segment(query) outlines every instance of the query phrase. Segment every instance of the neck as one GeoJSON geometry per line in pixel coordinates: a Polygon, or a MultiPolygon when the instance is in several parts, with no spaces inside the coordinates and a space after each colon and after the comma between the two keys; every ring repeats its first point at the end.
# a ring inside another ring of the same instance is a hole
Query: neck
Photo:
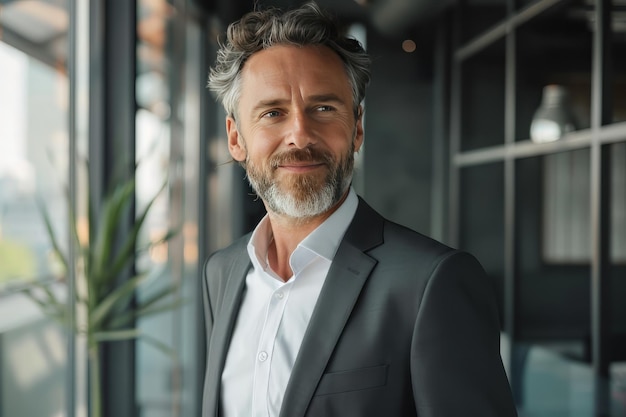
{"type": "Polygon", "coordinates": [[[268,258],[269,264],[272,269],[283,281],[287,281],[293,274],[290,266],[289,261],[291,255],[298,245],[303,240],[337,210],[346,199],[348,192],[346,192],[339,202],[326,212],[314,217],[308,218],[295,218],[282,215],[269,211],[268,213],[273,239],[268,249],[268,258]]]}

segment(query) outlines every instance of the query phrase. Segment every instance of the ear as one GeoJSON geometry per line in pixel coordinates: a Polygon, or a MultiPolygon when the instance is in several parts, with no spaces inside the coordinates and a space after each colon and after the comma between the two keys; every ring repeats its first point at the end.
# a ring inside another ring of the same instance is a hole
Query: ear
{"type": "Polygon", "coordinates": [[[364,139],[364,134],[362,122],[363,116],[363,110],[362,106],[359,106],[358,113],[355,130],[354,147],[354,151],[357,152],[359,151],[363,143],[364,139]]]}
{"type": "Polygon", "coordinates": [[[235,121],[231,116],[227,116],[226,121],[226,128],[228,140],[228,148],[230,153],[234,160],[241,162],[245,161],[246,157],[246,152],[245,143],[243,142],[243,138],[239,133],[237,125],[235,121]]]}

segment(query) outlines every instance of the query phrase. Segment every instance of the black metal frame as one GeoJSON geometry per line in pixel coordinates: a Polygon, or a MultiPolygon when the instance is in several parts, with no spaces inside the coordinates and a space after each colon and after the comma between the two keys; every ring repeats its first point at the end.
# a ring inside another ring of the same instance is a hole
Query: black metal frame
{"type": "MultiPolygon", "coordinates": [[[[89,109],[89,184],[92,210],[98,216],[102,208],[102,201],[108,189],[118,183],[134,177],[135,163],[135,120],[136,114],[135,91],[136,63],[136,0],[95,0],[90,3],[89,21],[90,39],[90,57],[89,68],[90,76],[89,109]]],[[[114,365],[102,368],[103,399],[104,414],[119,417],[136,417],[135,362],[135,344],[133,340],[103,345],[101,360],[114,365]]],[[[124,227],[130,231],[134,220],[134,208],[124,220],[124,227]]],[[[119,279],[129,279],[133,271],[126,271],[126,275],[119,279]]]]}
{"type": "Polygon", "coordinates": [[[612,56],[610,48],[611,24],[611,0],[595,0],[596,10],[592,81],[591,199],[592,252],[591,269],[591,311],[592,365],[594,377],[594,408],[596,417],[608,417],[610,413],[610,358],[609,354],[610,334],[610,244],[611,160],[608,146],[602,143],[599,134],[603,127],[611,122],[612,108],[611,88],[612,84],[612,56]]]}
{"type": "MultiPolygon", "coordinates": [[[[75,0],[69,0],[69,29],[68,33],[69,49],[67,64],[68,69],[69,89],[68,127],[69,151],[68,181],[70,210],[76,212],[77,188],[77,169],[76,165],[77,157],[77,101],[78,97],[77,86],[77,40],[78,8],[75,0]]],[[[66,405],[66,411],[67,417],[74,417],[76,413],[76,391],[77,387],[76,374],[76,341],[72,331],[67,331],[66,405]]],[[[68,247],[68,254],[70,261],[68,267],[67,300],[76,300],[76,265],[74,261],[76,257],[76,248],[73,241],[73,234],[70,229],[68,233],[69,238],[68,247]]],[[[76,309],[74,303],[68,302],[66,307],[68,322],[73,329],[76,319],[76,309]]],[[[68,224],[68,228],[72,229],[74,225],[68,224]]]]}
{"type": "Polygon", "coordinates": [[[437,29],[434,52],[433,111],[433,162],[431,196],[431,225],[430,236],[439,240],[445,240],[447,233],[446,213],[445,209],[448,205],[448,197],[446,193],[449,170],[449,153],[447,137],[449,136],[447,120],[447,115],[450,111],[449,88],[451,78],[450,69],[450,52],[451,44],[449,35],[452,28],[452,17],[446,13],[441,19],[437,29]]]}
{"type": "MultiPolygon", "coordinates": [[[[203,276],[205,260],[212,248],[210,242],[209,201],[208,188],[203,181],[209,178],[209,174],[213,168],[209,159],[209,148],[210,138],[215,135],[218,130],[218,105],[212,97],[208,89],[204,89],[201,99],[201,106],[200,111],[203,116],[200,128],[199,165],[200,185],[198,203],[198,211],[200,215],[198,223],[199,234],[198,239],[198,268],[199,274],[194,301],[197,319],[196,324],[197,334],[204,335],[206,331],[204,319],[204,304],[201,280],[203,276]]],[[[197,415],[201,414],[206,361],[206,338],[198,337],[196,348],[196,356],[197,369],[195,377],[194,391],[196,400],[197,415]]],[[[207,70],[212,63],[212,59],[217,53],[217,46],[215,38],[211,34],[218,31],[215,20],[207,17],[203,27],[203,37],[205,44],[202,49],[200,61],[207,70]]]]}
{"type": "Polygon", "coordinates": [[[514,392],[522,393],[516,385],[520,379],[517,360],[519,352],[514,351],[516,336],[516,300],[519,275],[516,242],[516,161],[522,158],[584,148],[591,149],[591,193],[592,255],[590,276],[592,369],[594,374],[594,417],[609,416],[610,394],[609,356],[610,292],[610,193],[611,185],[609,144],[626,141],[626,122],[611,124],[612,106],[611,87],[613,82],[610,43],[611,0],[595,0],[597,18],[595,22],[592,64],[592,125],[589,129],[573,132],[561,141],[538,145],[529,140],[515,141],[517,45],[515,28],[552,8],[564,4],[568,0],[539,0],[520,10],[516,9],[516,0],[507,0],[507,18],[463,45],[458,40],[463,30],[461,19],[464,1],[457,2],[456,41],[451,66],[450,160],[448,177],[449,209],[448,231],[450,244],[459,245],[460,217],[460,170],[465,167],[483,165],[494,162],[504,162],[505,177],[504,204],[505,215],[504,236],[504,331],[511,339],[510,377],[514,392]],[[505,128],[503,144],[470,151],[461,151],[462,89],[461,67],[464,61],[504,38],[505,43],[505,128]]]}

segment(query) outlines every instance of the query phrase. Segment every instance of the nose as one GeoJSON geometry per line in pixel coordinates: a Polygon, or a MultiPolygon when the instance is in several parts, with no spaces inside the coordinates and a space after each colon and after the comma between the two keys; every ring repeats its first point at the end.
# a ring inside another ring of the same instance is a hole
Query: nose
{"type": "Polygon", "coordinates": [[[286,136],[286,144],[290,147],[295,147],[299,149],[303,149],[316,143],[316,138],[314,126],[314,123],[305,111],[299,111],[292,113],[291,122],[289,125],[289,130],[290,130],[286,136]]]}

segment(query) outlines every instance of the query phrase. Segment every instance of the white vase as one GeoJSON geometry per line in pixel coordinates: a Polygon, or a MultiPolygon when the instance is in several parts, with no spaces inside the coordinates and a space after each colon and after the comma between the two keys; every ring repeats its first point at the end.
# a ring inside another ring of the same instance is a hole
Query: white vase
{"type": "Polygon", "coordinates": [[[530,128],[530,136],[532,141],[538,143],[543,143],[552,142],[560,139],[563,135],[576,129],[575,117],[570,109],[567,90],[563,86],[551,84],[544,87],[543,92],[542,101],[539,108],[535,112],[530,128]]]}

